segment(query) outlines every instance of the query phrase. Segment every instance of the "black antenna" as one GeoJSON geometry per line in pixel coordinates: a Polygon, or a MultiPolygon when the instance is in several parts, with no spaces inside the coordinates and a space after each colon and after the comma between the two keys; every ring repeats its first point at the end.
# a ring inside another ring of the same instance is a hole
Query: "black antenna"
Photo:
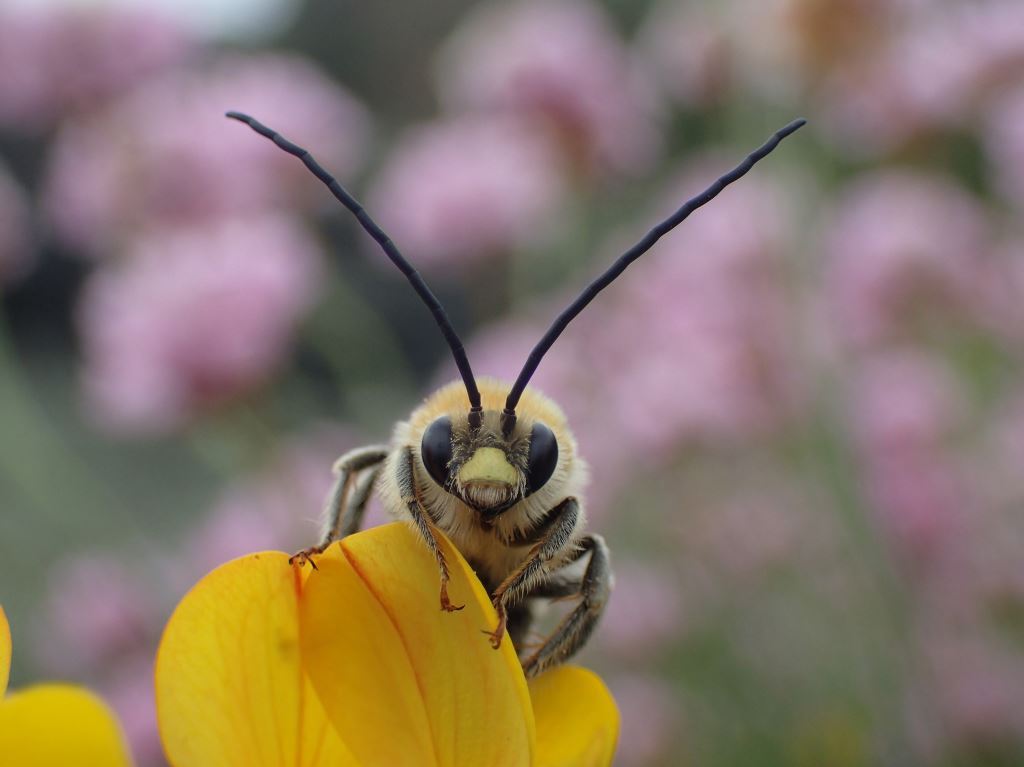
{"type": "Polygon", "coordinates": [[[767,142],[746,157],[744,161],[730,172],[721,177],[703,192],[690,200],[669,217],[650,230],[643,239],[621,256],[580,294],[574,302],[559,315],[540,341],[533,349],[507,397],[502,418],[502,427],[507,435],[515,424],[515,409],[523,392],[545,354],[568,325],[599,293],[619,276],[628,266],[651,248],[659,239],[681,223],[694,211],[714,199],[724,188],[744,175],[758,162],[774,150],[781,141],[806,124],[806,119],[797,119],[776,132],[767,142]]]}
{"type": "Polygon", "coordinates": [[[370,217],[359,202],[346,191],[335,178],[318,163],[308,151],[287,140],[277,132],[267,127],[248,115],[230,110],[225,116],[244,123],[285,151],[301,160],[305,165],[357,219],[360,224],[380,246],[392,262],[405,276],[430,311],[450,347],[459,371],[465,385],[471,406],[470,423],[475,427],[480,425],[482,418],[480,395],[463,345],[453,328],[445,311],[436,297],[430,290],[420,275],[401,254],[391,239],[370,217]]]}

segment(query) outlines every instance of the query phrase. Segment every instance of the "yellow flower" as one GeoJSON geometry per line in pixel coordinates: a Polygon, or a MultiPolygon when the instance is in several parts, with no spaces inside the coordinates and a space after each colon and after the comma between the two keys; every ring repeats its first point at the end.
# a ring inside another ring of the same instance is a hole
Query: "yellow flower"
{"type": "Polygon", "coordinates": [[[74,686],[55,684],[37,685],[4,697],[8,681],[12,650],[10,630],[4,611],[0,606],[0,764],[13,766],[50,767],[127,767],[131,764],[120,728],[110,710],[94,695],[74,686]]]}
{"type": "Polygon", "coordinates": [[[481,766],[595,767],[611,764],[618,732],[618,711],[598,676],[578,667],[561,667],[527,684],[509,639],[495,652],[482,632],[497,622],[490,601],[471,569],[447,540],[441,541],[453,573],[449,588],[453,601],[467,605],[460,613],[444,613],[437,608],[438,572],[433,558],[405,525],[396,523],[346,538],[317,559],[318,570],[292,568],[282,552],[252,553],[210,572],[180,603],[166,628],[157,657],[156,680],[158,719],[167,756],[174,767],[214,767],[481,766]]]}

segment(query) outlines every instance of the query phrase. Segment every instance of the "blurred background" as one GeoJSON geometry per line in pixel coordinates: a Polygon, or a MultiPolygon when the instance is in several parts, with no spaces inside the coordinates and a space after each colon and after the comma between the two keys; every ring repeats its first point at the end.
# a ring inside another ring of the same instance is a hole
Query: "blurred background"
{"type": "Polygon", "coordinates": [[[651,226],[794,116],[808,116],[811,125],[635,264],[571,326],[544,361],[533,383],[563,405],[593,471],[587,511],[612,548],[618,585],[602,627],[581,660],[605,676],[623,712],[620,766],[1024,765],[1024,477],[1024,5],[1018,0],[518,0],[503,2],[366,3],[349,0],[96,3],[16,0],[0,9],[0,596],[15,630],[14,684],[61,677],[96,688],[119,710],[141,767],[162,765],[152,703],[151,664],[161,628],[177,600],[196,579],[223,560],[261,548],[293,550],[314,542],[333,459],[351,446],[382,441],[428,392],[455,375],[446,347],[418,299],[347,214],[296,161],[221,114],[244,109],[309,148],[366,202],[445,302],[479,375],[514,376],[546,325],[576,292],[651,226]]]}

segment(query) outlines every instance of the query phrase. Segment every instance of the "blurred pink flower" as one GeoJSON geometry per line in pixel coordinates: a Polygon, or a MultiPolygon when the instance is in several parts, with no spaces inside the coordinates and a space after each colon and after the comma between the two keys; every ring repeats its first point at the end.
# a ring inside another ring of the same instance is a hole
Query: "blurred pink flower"
{"type": "Polygon", "coordinates": [[[919,133],[952,123],[959,116],[971,88],[974,66],[972,62],[979,54],[970,48],[971,42],[944,25],[924,24],[882,46],[852,65],[837,71],[823,89],[825,105],[824,126],[835,142],[861,153],[883,152],[897,146],[919,133]]]}
{"type": "MultiPolygon", "coordinates": [[[[238,480],[223,491],[207,518],[191,535],[185,547],[183,583],[186,587],[207,572],[226,561],[253,551],[268,550],[297,550],[318,542],[320,534],[321,512],[334,480],[332,465],[340,455],[359,444],[354,435],[336,427],[317,430],[287,443],[269,465],[258,473],[238,480]]],[[[379,523],[381,518],[364,518],[364,527],[379,523]]]]}
{"type": "Polygon", "coordinates": [[[1024,465],[1024,391],[1018,381],[1003,401],[997,404],[990,419],[986,447],[977,454],[979,476],[985,476],[985,486],[1000,508],[1010,508],[1015,509],[1024,504],[1024,479],[1019,468],[1024,465]]]}
{"type": "Polygon", "coordinates": [[[856,345],[863,346],[915,331],[914,321],[923,309],[932,309],[943,318],[951,311],[970,316],[986,313],[985,261],[990,249],[988,225],[984,210],[968,193],[953,183],[940,178],[909,171],[883,171],[862,178],[852,184],[839,199],[826,238],[828,265],[826,295],[832,305],[839,334],[856,345]]]}
{"type": "MultiPolygon", "coordinates": [[[[780,38],[779,43],[787,48],[788,58],[796,61],[804,78],[813,80],[858,60],[877,48],[907,11],[920,4],[919,0],[799,0],[782,0],[766,4],[780,38]]],[[[755,0],[738,4],[746,12],[759,3],[755,0]]],[[[750,25],[749,34],[755,35],[759,33],[758,25],[750,25]]]]}
{"type": "MultiPolygon", "coordinates": [[[[930,0],[730,0],[724,3],[699,4],[675,1],[678,6],[690,5],[706,15],[713,26],[724,34],[727,40],[731,67],[746,91],[754,90],[777,104],[806,104],[817,98],[829,105],[839,88],[853,72],[870,71],[870,62],[884,54],[902,29],[902,22],[916,7],[929,4],[930,0]]],[[[820,129],[824,110],[816,105],[813,123],[820,129]]]]}
{"type": "MultiPolygon", "coordinates": [[[[671,459],[674,450],[688,442],[704,440],[732,442],[769,430],[790,414],[798,389],[792,374],[780,259],[789,237],[787,212],[776,201],[786,194],[779,187],[754,180],[729,192],[669,236],[576,319],[545,358],[531,384],[555,399],[565,410],[583,456],[591,466],[592,485],[588,492],[588,511],[599,518],[611,509],[622,484],[639,469],[648,471],[671,459]]],[[[514,379],[547,324],[575,295],[575,290],[559,299],[524,308],[520,318],[479,333],[468,346],[476,373],[514,379]]],[[[670,198],[674,207],[716,174],[705,169],[685,175],[670,198]]],[[[609,249],[593,266],[594,276],[619,253],[609,249]]],[[[454,373],[448,364],[443,377],[448,381],[454,373]]],[[[632,239],[618,243],[624,250],[632,239]]]]}
{"type": "Polygon", "coordinates": [[[1009,740],[1024,737],[1024,665],[1018,653],[1011,652],[994,637],[975,627],[929,625],[922,634],[922,655],[927,664],[928,675],[923,681],[923,692],[938,718],[935,722],[936,734],[950,747],[960,750],[976,750],[983,753],[1006,746],[1009,740]]]}
{"type": "MultiPolygon", "coordinates": [[[[193,533],[191,541],[186,547],[189,572],[183,581],[193,580],[225,562],[255,551],[288,549],[287,541],[295,541],[294,528],[302,509],[311,515],[322,498],[316,498],[314,504],[307,504],[306,488],[299,488],[300,494],[292,500],[290,507],[281,505],[283,490],[278,491],[273,482],[281,478],[275,475],[273,479],[263,477],[230,485],[221,495],[210,514],[193,533]]],[[[328,465],[322,484],[323,494],[329,489],[330,475],[328,465]]]]}
{"type": "Polygon", "coordinates": [[[132,656],[120,658],[117,665],[100,685],[99,691],[114,710],[122,727],[130,748],[136,767],[161,767],[165,764],[162,745],[157,724],[153,675],[154,669],[152,648],[147,647],[144,651],[132,656]]]}
{"type": "Polygon", "coordinates": [[[547,119],[567,145],[569,155],[588,169],[634,172],[649,166],[659,152],[658,105],[609,21],[597,5],[585,0],[521,0],[513,3],[490,3],[470,14],[450,40],[439,61],[438,81],[443,100],[453,109],[474,108],[510,110],[517,115],[534,115],[547,119]]]}
{"type": "Polygon", "coordinates": [[[84,673],[96,673],[98,667],[115,661],[125,653],[138,647],[150,638],[154,620],[160,609],[137,572],[111,557],[98,555],[76,557],[60,563],[51,571],[47,586],[48,593],[36,625],[36,639],[33,650],[40,663],[51,673],[79,676],[84,673]]]}
{"type": "Polygon", "coordinates": [[[821,126],[823,134],[844,154],[857,157],[882,153],[902,144],[929,126],[930,122],[917,103],[907,96],[907,86],[894,71],[899,68],[890,56],[868,59],[855,68],[844,69],[834,75],[832,80],[824,89],[821,126]]]}
{"type": "MultiPolygon", "coordinates": [[[[517,377],[531,350],[547,329],[544,319],[554,319],[562,304],[557,301],[542,301],[532,305],[519,316],[489,326],[476,333],[469,342],[467,352],[477,375],[495,378],[511,383],[517,377]]],[[[573,373],[577,365],[573,359],[578,351],[570,335],[566,334],[548,354],[529,384],[557,402],[570,399],[573,373]]],[[[454,363],[446,362],[435,383],[440,386],[458,375],[454,363]]],[[[571,299],[565,296],[566,304],[571,299]]]]}
{"type": "Polygon", "coordinates": [[[863,361],[850,380],[851,391],[849,416],[857,450],[865,475],[867,496],[879,516],[883,531],[890,536],[901,556],[914,565],[933,564],[954,555],[962,539],[964,521],[971,513],[973,501],[948,445],[967,406],[949,370],[921,352],[892,352],[863,361]]]}
{"type": "Polygon", "coordinates": [[[822,524],[807,512],[807,504],[793,488],[782,487],[779,478],[748,470],[745,479],[738,482],[732,493],[723,493],[724,497],[706,499],[703,509],[697,509],[677,522],[686,545],[693,548],[690,557],[708,567],[713,582],[719,585],[719,590],[740,592],[747,585],[759,587],[771,572],[780,568],[799,566],[799,555],[804,552],[824,553],[828,547],[822,524]],[[724,578],[729,586],[721,587],[724,578]]]}
{"type": "Polygon", "coordinates": [[[646,765],[675,762],[669,756],[685,736],[685,725],[681,707],[670,684],[660,679],[640,674],[621,674],[608,678],[608,683],[622,716],[619,742],[615,763],[621,767],[639,767],[646,765]]]}
{"type": "MultiPolygon", "coordinates": [[[[795,391],[789,339],[781,257],[788,247],[788,213],[778,201],[787,195],[781,187],[753,178],[732,189],[665,238],[613,288],[617,297],[589,316],[596,347],[591,356],[609,394],[609,409],[619,421],[616,433],[648,454],[657,454],[686,440],[735,440],[771,429],[789,415],[795,391]]],[[[695,165],[675,184],[661,215],[706,184],[715,174],[695,165]]]]}
{"type": "Polygon", "coordinates": [[[327,195],[297,160],[224,115],[229,108],[249,112],[309,149],[342,180],[351,176],[361,163],[368,137],[367,112],[353,97],[303,58],[270,54],[252,56],[224,55],[208,66],[166,75],[100,113],[64,126],[53,147],[45,190],[45,206],[61,239],[85,254],[100,256],[117,249],[134,234],[151,226],[182,226],[238,214],[327,203],[327,195]]]}
{"type": "Polygon", "coordinates": [[[135,242],[122,262],[110,264],[95,272],[83,291],[77,320],[82,340],[83,383],[90,416],[107,430],[126,434],[159,432],[178,427],[202,408],[230,398],[261,384],[285,358],[294,328],[316,298],[321,254],[317,245],[302,228],[288,218],[265,216],[255,219],[234,219],[201,228],[154,233],[135,242]]]}
{"type": "Polygon", "coordinates": [[[77,7],[49,5],[35,8],[23,4],[0,11],[0,123],[24,130],[42,130],[69,114],[94,110],[108,100],[183,59],[190,46],[183,30],[168,18],[151,9],[119,7],[77,7]]]}
{"type": "Polygon", "coordinates": [[[1007,199],[1017,206],[1019,210],[1024,211],[1024,86],[1007,93],[992,107],[988,117],[985,139],[990,164],[997,184],[1007,199]]]}
{"type": "Polygon", "coordinates": [[[30,241],[30,211],[27,196],[22,188],[4,166],[0,163],[0,286],[10,283],[23,275],[29,268],[34,255],[30,241]]]}
{"type": "Polygon", "coordinates": [[[1024,73],[1024,7],[1016,0],[987,0],[987,2],[961,4],[953,8],[943,19],[948,28],[968,41],[975,54],[967,60],[973,64],[972,80],[973,96],[986,95],[993,89],[1006,84],[1017,84],[1024,73]]]}
{"type": "Polygon", "coordinates": [[[927,3],[913,5],[887,25],[885,37],[863,55],[832,75],[823,88],[826,116],[825,127],[847,150],[855,146],[863,152],[887,151],[897,147],[921,132],[961,125],[1000,83],[1018,81],[1024,70],[1024,7],[1015,0],[992,0],[988,2],[935,7],[927,3]]]}
{"type": "Polygon", "coordinates": [[[913,348],[873,356],[861,362],[849,381],[853,384],[853,397],[850,417],[853,433],[858,442],[889,454],[928,449],[940,444],[962,424],[966,415],[965,393],[954,378],[951,370],[935,358],[913,348]]]}
{"type": "Polygon", "coordinates": [[[880,519],[883,532],[895,545],[895,553],[905,563],[920,569],[933,570],[943,558],[952,555],[948,548],[957,542],[957,536],[961,534],[965,501],[962,486],[956,476],[955,467],[934,454],[914,453],[886,462],[878,455],[868,469],[866,492],[880,519]]]}
{"type": "Polygon", "coordinates": [[[554,209],[561,200],[564,185],[560,164],[545,136],[522,122],[495,118],[469,117],[416,128],[399,141],[368,196],[373,215],[417,264],[427,267],[477,262],[538,241],[555,220],[554,209]]]}
{"type": "Polygon", "coordinates": [[[985,302],[978,310],[983,326],[992,330],[1008,344],[1008,349],[1016,348],[1024,338],[1024,304],[1021,300],[1024,291],[1024,231],[1013,234],[995,246],[992,260],[983,274],[978,276],[986,291],[985,302]]]}
{"type": "Polygon", "coordinates": [[[654,75],[662,91],[672,100],[689,107],[707,107],[724,99],[734,77],[733,44],[718,15],[692,4],[675,2],[659,2],[645,20],[636,45],[640,55],[654,75]]]}
{"type": "Polygon", "coordinates": [[[681,600],[681,574],[670,567],[617,557],[615,561],[615,581],[614,598],[610,600],[594,644],[605,651],[626,659],[650,659],[657,650],[682,634],[686,617],[681,600]]]}

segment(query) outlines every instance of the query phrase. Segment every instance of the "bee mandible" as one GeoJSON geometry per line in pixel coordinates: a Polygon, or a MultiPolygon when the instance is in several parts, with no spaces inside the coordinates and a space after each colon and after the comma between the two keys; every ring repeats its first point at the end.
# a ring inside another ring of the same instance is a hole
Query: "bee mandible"
{"type": "Polygon", "coordinates": [[[302,162],[353,215],[405,277],[428,308],[450,348],[461,378],[430,395],[406,420],[396,424],[390,445],[359,448],[344,455],[334,464],[335,483],[324,511],[325,528],[321,543],[296,554],[292,561],[311,562],[331,543],[359,530],[368,500],[375,489],[391,516],[410,521],[437,561],[440,579],[440,607],[447,612],[462,609],[448,597],[449,567],[437,538],[442,530],[472,566],[491,597],[499,622],[488,634],[495,649],[507,633],[520,656],[524,671],[529,678],[572,657],[590,637],[607,603],[613,581],[607,546],[600,535],[587,532],[582,495],[587,470],[563,413],[555,403],[527,385],[548,349],[585,306],[659,239],[743,175],[806,122],[800,118],[783,127],[733,169],[656,226],[601,274],[559,315],[529,355],[517,379],[511,384],[491,379],[475,380],[466,352],[443,307],[422,278],[358,202],[308,152],[246,114],[231,111],[226,116],[242,122],[302,162]],[[551,634],[530,652],[524,645],[539,601],[573,597],[577,602],[551,634]]]}

